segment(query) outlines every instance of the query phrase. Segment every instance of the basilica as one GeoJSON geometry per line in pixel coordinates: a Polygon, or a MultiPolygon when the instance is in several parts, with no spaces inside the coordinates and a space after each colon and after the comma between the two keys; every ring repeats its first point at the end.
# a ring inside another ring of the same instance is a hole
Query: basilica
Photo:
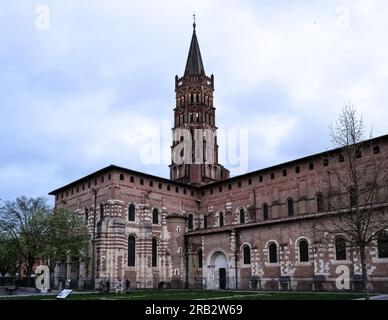
{"type": "MultiPolygon", "coordinates": [[[[67,269],[67,278],[76,277],[79,288],[88,282],[97,287],[100,281],[109,279],[111,283],[129,280],[131,288],[179,288],[289,290],[357,290],[362,268],[357,247],[347,245],[346,234],[325,232],[339,212],[346,215],[347,192],[333,193],[329,185],[335,181],[335,174],[328,183],[330,172],[346,172],[347,160],[337,148],[230,178],[229,171],[219,162],[218,155],[216,116],[216,103],[213,98],[215,80],[213,75],[206,75],[194,23],[192,36],[185,69],[182,77],[175,76],[175,106],[173,110],[174,122],[170,174],[169,179],[117,166],[110,165],[50,192],[55,198],[55,208],[67,208],[82,216],[90,233],[91,244],[88,258],[82,261],[69,261],[72,267],[67,269]],[[338,289],[336,280],[346,269],[350,286],[338,289]]],[[[375,245],[367,248],[367,269],[374,291],[388,291],[388,237],[383,233],[375,245]]],[[[384,170],[388,168],[388,135],[366,140],[357,157],[360,166],[366,167],[377,161],[383,164],[384,170]]],[[[381,200],[376,207],[377,214],[386,217],[387,203],[381,200]]]]}

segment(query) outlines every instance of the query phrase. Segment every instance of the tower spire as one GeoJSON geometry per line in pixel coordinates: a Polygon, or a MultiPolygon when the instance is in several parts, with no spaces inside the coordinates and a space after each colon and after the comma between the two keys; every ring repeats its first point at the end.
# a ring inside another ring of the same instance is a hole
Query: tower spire
{"type": "Polygon", "coordinates": [[[194,12],[193,17],[193,33],[189,50],[186,66],[184,75],[198,75],[205,74],[205,72],[203,64],[199,46],[196,34],[196,17],[194,12]]]}

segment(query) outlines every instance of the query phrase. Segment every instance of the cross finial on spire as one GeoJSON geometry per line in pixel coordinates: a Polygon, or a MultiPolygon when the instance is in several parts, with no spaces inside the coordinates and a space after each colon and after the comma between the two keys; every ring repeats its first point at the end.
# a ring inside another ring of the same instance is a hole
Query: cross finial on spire
{"type": "Polygon", "coordinates": [[[194,12],[193,17],[193,30],[195,33],[196,23],[196,16],[194,12]]]}

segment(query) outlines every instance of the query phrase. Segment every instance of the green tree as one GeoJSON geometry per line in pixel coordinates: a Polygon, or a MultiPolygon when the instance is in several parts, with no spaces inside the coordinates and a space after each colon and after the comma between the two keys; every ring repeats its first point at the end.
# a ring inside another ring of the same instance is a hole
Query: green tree
{"type": "Polygon", "coordinates": [[[47,222],[48,215],[50,214],[50,208],[47,203],[43,198],[27,198],[26,196],[22,196],[13,201],[5,201],[0,207],[0,231],[7,236],[7,238],[12,240],[12,244],[15,246],[27,268],[27,274],[29,277],[32,273],[32,269],[34,264],[41,256],[44,251],[45,241],[44,235],[46,234],[47,222]]]}
{"type": "Polygon", "coordinates": [[[54,212],[48,218],[48,220],[45,237],[45,241],[44,256],[48,264],[52,276],[56,265],[61,263],[65,263],[69,256],[74,261],[78,261],[85,257],[87,253],[89,240],[88,232],[83,218],[79,215],[67,209],[54,210],[54,212]]]}
{"type": "Polygon", "coordinates": [[[13,239],[9,237],[4,233],[0,233],[0,272],[3,276],[7,273],[12,275],[16,274],[19,270],[20,266],[20,254],[13,239]]]}

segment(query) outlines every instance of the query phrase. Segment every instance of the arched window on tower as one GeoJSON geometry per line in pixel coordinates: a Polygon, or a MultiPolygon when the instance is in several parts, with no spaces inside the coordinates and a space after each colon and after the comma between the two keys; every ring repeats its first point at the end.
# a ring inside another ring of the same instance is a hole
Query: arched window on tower
{"type": "Polygon", "coordinates": [[[135,221],[135,208],[134,204],[131,203],[128,208],[128,221],[135,221]]]}
{"type": "Polygon", "coordinates": [[[157,244],[157,240],[158,239],[154,238],[152,240],[152,267],[157,267],[157,256],[158,252],[156,251],[158,251],[157,244]]]}
{"type": "Polygon", "coordinates": [[[134,236],[132,235],[131,234],[128,238],[128,266],[135,266],[136,244],[136,241],[134,236]]]}
{"type": "Polygon", "coordinates": [[[294,214],[294,204],[293,199],[289,199],[287,200],[288,216],[293,216],[294,214]]]}
{"type": "Polygon", "coordinates": [[[243,264],[251,264],[251,249],[249,245],[244,245],[243,250],[243,264]]]}
{"type": "Polygon", "coordinates": [[[194,215],[190,214],[188,216],[188,228],[189,230],[193,230],[193,216],[194,215]]]}
{"type": "Polygon", "coordinates": [[[219,214],[219,225],[220,227],[224,226],[224,214],[225,213],[221,212],[219,214]]]}
{"type": "Polygon", "coordinates": [[[308,262],[309,260],[309,245],[307,241],[308,240],[303,239],[299,241],[299,261],[302,262],[308,262]]]}
{"type": "Polygon", "coordinates": [[[205,229],[207,229],[208,219],[207,215],[205,215],[203,220],[204,228],[205,229]]]}
{"type": "Polygon", "coordinates": [[[346,249],[346,242],[344,238],[342,237],[337,237],[335,241],[336,260],[340,260],[339,261],[348,259],[347,258],[346,249]]]}
{"type": "Polygon", "coordinates": [[[159,212],[157,208],[154,208],[152,212],[152,223],[155,224],[159,224],[159,212]]]}
{"type": "Polygon", "coordinates": [[[241,224],[244,224],[245,222],[245,211],[244,209],[240,209],[239,214],[239,219],[241,224]]]}
{"type": "Polygon", "coordinates": [[[324,196],[320,193],[318,193],[316,197],[317,207],[317,212],[323,212],[324,210],[324,196]]]}
{"type": "Polygon", "coordinates": [[[276,243],[273,242],[269,244],[269,263],[277,263],[278,261],[277,247],[276,243]]]}

